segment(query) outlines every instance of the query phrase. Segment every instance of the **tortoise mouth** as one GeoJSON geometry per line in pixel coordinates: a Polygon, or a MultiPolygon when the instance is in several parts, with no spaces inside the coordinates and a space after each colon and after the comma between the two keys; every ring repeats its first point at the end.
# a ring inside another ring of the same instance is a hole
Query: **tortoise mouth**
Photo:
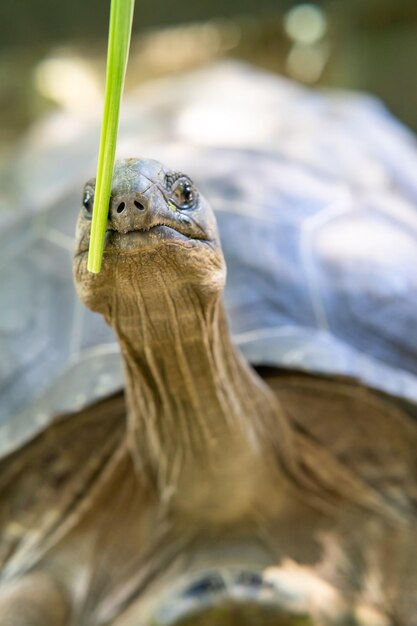
{"type": "Polygon", "coordinates": [[[172,224],[158,223],[146,228],[139,228],[123,233],[113,230],[107,230],[106,237],[105,251],[118,250],[129,250],[146,246],[150,246],[165,241],[208,241],[202,236],[198,236],[184,229],[175,227],[172,224]]]}
{"type": "Polygon", "coordinates": [[[267,579],[261,571],[229,568],[201,572],[179,587],[162,602],[154,612],[152,624],[160,626],[205,626],[216,624],[223,626],[313,626],[313,623],[305,610],[299,606],[297,601],[288,596],[288,590],[283,589],[267,579]]]}
{"type": "MultiPolygon", "coordinates": [[[[133,229],[126,232],[122,232],[112,229],[106,231],[105,239],[104,254],[119,253],[134,253],[146,248],[151,248],[164,243],[179,243],[188,244],[209,243],[212,241],[202,233],[197,234],[185,225],[175,226],[173,224],[157,223],[146,227],[133,229]]],[[[87,255],[89,243],[87,240],[86,244],[80,246],[79,252],[75,256],[87,255]]]]}

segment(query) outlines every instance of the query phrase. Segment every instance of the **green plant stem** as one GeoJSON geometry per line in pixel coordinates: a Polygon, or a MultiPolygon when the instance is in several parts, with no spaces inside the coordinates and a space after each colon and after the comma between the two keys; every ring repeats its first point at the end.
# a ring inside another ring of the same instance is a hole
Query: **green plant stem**
{"type": "Polygon", "coordinates": [[[134,0],[111,0],[107,61],[105,95],[104,107],[99,150],[96,183],[88,261],[88,271],[98,273],[101,268],[113,173],[119,120],[120,105],[122,96],[130,42],[134,5],[134,0]]]}

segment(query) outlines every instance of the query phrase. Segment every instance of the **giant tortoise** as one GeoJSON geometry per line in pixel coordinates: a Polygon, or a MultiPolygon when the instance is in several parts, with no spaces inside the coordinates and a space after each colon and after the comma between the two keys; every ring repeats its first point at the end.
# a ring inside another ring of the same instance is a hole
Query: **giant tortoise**
{"type": "Polygon", "coordinates": [[[93,276],[85,271],[95,180],[86,183],[78,222],[74,264],[75,284],[82,302],[112,325],[121,350],[126,394],[121,394],[120,357],[94,314],[83,316],[65,280],[65,265],[52,257],[52,246],[66,239],[59,236],[60,204],[46,210],[42,224],[48,239],[34,240],[33,226],[40,216],[8,228],[1,249],[10,255],[10,231],[19,232],[27,247],[5,269],[7,283],[2,311],[2,409],[0,626],[197,624],[364,624],[413,626],[417,621],[416,432],[416,219],[411,199],[413,190],[399,175],[389,192],[377,177],[372,187],[336,183],[332,177],[299,162],[292,152],[279,156],[271,150],[170,146],[160,146],[161,155],[172,156],[170,168],[154,160],[123,159],[115,167],[102,273],[93,276]],[[198,181],[218,210],[221,245],[215,219],[198,181]]]}

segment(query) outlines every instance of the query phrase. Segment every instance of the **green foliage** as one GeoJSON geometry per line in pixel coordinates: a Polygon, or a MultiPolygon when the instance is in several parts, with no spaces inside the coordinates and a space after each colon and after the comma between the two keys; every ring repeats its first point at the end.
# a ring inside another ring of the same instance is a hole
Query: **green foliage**
{"type": "Polygon", "coordinates": [[[119,119],[119,114],[130,42],[134,4],[134,0],[111,0],[106,76],[105,97],[98,160],[96,186],[88,261],[88,270],[94,273],[98,273],[101,267],[108,213],[115,156],[119,119]]]}

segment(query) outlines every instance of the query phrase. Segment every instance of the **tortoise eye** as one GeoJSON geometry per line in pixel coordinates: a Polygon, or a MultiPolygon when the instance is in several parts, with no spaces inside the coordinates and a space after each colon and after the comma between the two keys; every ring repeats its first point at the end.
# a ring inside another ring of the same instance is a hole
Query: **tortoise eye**
{"type": "Polygon", "coordinates": [[[91,190],[87,189],[84,193],[82,203],[88,215],[92,215],[93,208],[94,196],[91,190]]]}
{"type": "Polygon", "coordinates": [[[172,201],[177,207],[181,209],[188,210],[195,208],[197,200],[197,194],[190,180],[182,178],[175,182],[171,190],[170,197],[172,201]]]}

